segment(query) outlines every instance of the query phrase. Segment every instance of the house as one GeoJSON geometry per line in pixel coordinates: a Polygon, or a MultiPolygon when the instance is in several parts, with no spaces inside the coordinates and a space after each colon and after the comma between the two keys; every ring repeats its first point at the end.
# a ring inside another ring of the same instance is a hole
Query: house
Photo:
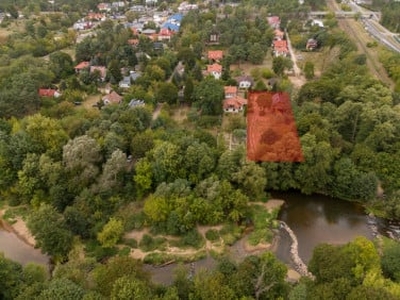
{"type": "Polygon", "coordinates": [[[211,45],[215,45],[219,44],[220,33],[216,27],[217,26],[213,25],[213,28],[209,35],[209,36],[207,44],[211,45]]]}
{"type": "Polygon", "coordinates": [[[164,24],[162,24],[161,28],[166,28],[172,31],[177,32],[178,32],[180,28],[180,24],[182,20],[183,16],[182,14],[178,13],[177,13],[168,18],[164,24]]]}
{"type": "Polygon", "coordinates": [[[100,3],[97,5],[97,9],[102,12],[110,12],[111,10],[111,4],[109,3],[100,3]]]}
{"type": "Polygon", "coordinates": [[[196,4],[190,4],[186,1],[183,2],[179,5],[178,10],[180,12],[186,12],[191,10],[198,9],[198,5],[196,4]]]}
{"type": "Polygon", "coordinates": [[[220,78],[222,74],[222,66],[220,64],[216,63],[215,63],[211,65],[207,65],[207,72],[205,72],[209,75],[211,75],[216,79],[220,79],[220,78]]]}
{"type": "Polygon", "coordinates": [[[247,99],[245,99],[239,96],[235,96],[235,97],[223,100],[223,108],[224,112],[231,113],[235,113],[242,112],[247,104],[247,99]]]}
{"type": "Polygon", "coordinates": [[[312,39],[308,39],[306,45],[306,50],[311,51],[315,50],[318,46],[318,41],[314,39],[310,38],[312,39]]]}
{"type": "Polygon", "coordinates": [[[116,104],[120,104],[122,100],[122,96],[121,96],[117,93],[114,91],[112,91],[112,92],[104,96],[102,99],[105,105],[116,104]]]}
{"type": "Polygon", "coordinates": [[[87,30],[92,28],[93,27],[93,23],[89,21],[86,21],[82,20],[84,21],[79,21],[73,24],[73,29],[76,30],[87,30]]]}
{"type": "Polygon", "coordinates": [[[61,96],[61,95],[57,90],[48,88],[42,88],[38,90],[39,97],[52,97],[57,98],[61,96]]]}
{"type": "Polygon", "coordinates": [[[238,85],[239,89],[249,89],[254,83],[254,81],[251,76],[243,75],[236,78],[236,81],[238,85]]]}
{"type": "Polygon", "coordinates": [[[146,10],[145,6],[141,5],[134,5],[130,7],[130,11],[137,12],[145,12],[146,10]]]}
{"type": "Polygon", "coordinates": [[[114,8],[118,10],[121,8],[124,8],[125,6],[125,2],[121,1],[115,1],[117,2],[113,2],[112,1],[111,6],[114,8]]]}
{"type": "Polygon", "coordinates": [[[128,76],[124,76],[122,80],[119,83],[119,87],[122,88],[129,88],[132,84],[134,82],[141,76],[141,74],[135,71],[130,71],[129,75],[128,76]]]}
{"type": "Polygon", "coordinates": [[[106,77],[106,73],[107,73],[106,67],[102,66],[90,66],[90,74],[97,72],[99,72],[100,77],[101,81],[104,81],[106,77]]]}
{"type": "Polygon", "coordinates": [[[280,20],[279,16],[269,16],[271,17],[267,17],[267,21],[270,26],[275,29],[279,29],[280,27],[280,20]]]}
{"type": "Polygon", "coordinates": [[[86,19],[93,21],[104,21],[106,20],[106,16],[105,15],[101,13],[89,12],[87,15],[86,19]]]}
{"type": "Polygon", "coordinates": [[[139,107],[145,106],[145,104],[144,100],[132,99],[129,103],[128,105],[130,108],[139,107]]]}
{"type": "Polygon", "coordinates": [[[175,32],[167,28],[161,28],[158,35],[158,40],[161,41],[170,41],[172,36],[173,36],[175,32]]]}
{"type": "Polygon", "coordinates": [[[312,20],[311,25],[312,26],[317,26],[321,28],[325,28],[324,27],[323,21],[319,20],[312,20]]]}
{"type": "Polygon", "coordinates": [[[273,52],[276,57],[281,56],[287,57],[285,56],[287,56],[289,52],[286,40],[274,40],[273,43],[273,52]]]}
{"type": "Polygon", "coordinates": [[[136,48],[139,44],[139,39],[128,39],[128,44],[134,48],[136,48]]]}
{"type": "Polygon", "coordinates": [[[87,61],[83,61],[81,62],[77,65],[74,68],[75,72],[79,74],[81,71],[87,68],[89,68],[90,63],[87,61]]]}
{"type": "Polygon", "coordinates": [[[238,88],[235,86],[224,86],[224,91],[225,97],[226,99],[233,98],[238,95],[237,94],[238,88]]]}
{"type": "Polygon", "coordinates": [[[223,51],[221,50],[210,50],[207,55],[208,59],[213,62],[218,62],[222,60],[223,58],[223,51]]]}

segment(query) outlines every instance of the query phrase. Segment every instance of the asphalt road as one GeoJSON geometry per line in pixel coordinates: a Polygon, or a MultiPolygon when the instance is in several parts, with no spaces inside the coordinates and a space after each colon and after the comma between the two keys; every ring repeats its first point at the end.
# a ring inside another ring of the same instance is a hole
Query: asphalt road
{"type": "Polygon", "coordinates": [[[364,29],[368,31],[374,38],[384,45],[392,50],[400,53],[400,43],[395,40],[394,38],[397,34],[391,32],[384,27],[379,23],[379,19],[378,15],[374,12],[367,9],[359,6],[355,2],[350,2],[349,4],[351,8],[354,12],[358,12],[363,14],[368,13],[370,14],[371,18],[361,19],[364,25],[364,29]]]}

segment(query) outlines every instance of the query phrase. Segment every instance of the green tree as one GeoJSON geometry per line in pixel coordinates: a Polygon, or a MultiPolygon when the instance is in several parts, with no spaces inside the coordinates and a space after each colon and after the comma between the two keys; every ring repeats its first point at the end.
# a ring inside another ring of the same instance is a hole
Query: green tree
{"type": "Polygon", "coordinates": [[[51,70],[55,75],[57,80],[65,79],[66,78],[70,75],[74,73],[74,67],[72,59],[70,55],[64,52],[59,51],[57,52],[51,53],[49,56],[49,66],[51,70]]]}
{"type": "Polygon", "coordinates": [[[114,59],[113,61],[112,59],[108,65],[108,71],[107,75],[109,76],[110,80],[111,83],[115,84],[122,80],[121,68],[120,63],[116,60],[114,59]]]}
{"type": "Polygon", "coordinates": [[[22,269],[21,265],[4,257],[4,253],[0,253],[0,298],[6,300],[15,299],[19,292],[20,285],[22,284],[22,269]]]}
{"type": "Polygon", "coordinates": [[[279,76],[281,76],[283,75],[285,70],[291,68],[293,64],[291,60],[288,58],[280,56],[276,57],[274,57],[272,63],[272,68],[275,74],[279,76]]]}
{"type": "Polygon", "coordinates": [[[217,80],[212,77],[207,77],[202,81],[195,87],[193,97],[194,95],[194,101],[196,105],[203,115],[220,115],[222,112],[222,101],[224,98],[224,90],[222,84],[217,80]]]}
{"type": "Polygon", "coordinates": [[[63,260],[71,249],[73,240],[71,232],[68,229],[62,216],[56,212],[54,208],[47,204],[42,204],[38,210],[32,212],[27,221],[27,225],[33,235],[36,239],[37,245],[43,252],[53,256],[55,260],[63,260]]]}
{"type": "Polygon", "coordinates": [[[78,285],[67,279],[62,278],[58,278],[50,281],[49,286],[41,292],[37,299],[44,300],[49,300],[58,299],[62,300],[79,299],[83,299],[85,292],[83,288],[78,285]]]}
{"type": "Polygon", "coordinates": [[[69,141],[63,148],[63,162],[67,172],[71,175],[70,179],[71,189],[78,188],[80,189],[89,185],[94,182],[99,172],[98,164],[102,158],[100,151],[100,147],[94,139],[86,135],[77,137],[69,141]]]}
{"type": "Polygon", "coordinates": [[[256,42],[257,43],[252,44],[249,50],[249,54],[248,59],[251,63],[256,64],[262,64],[263,60],[264,60],[265,54],[264,50],[260,44],[256,42]]]}
{"type": "Polygon", "coordinates": [[[308,61],[307,60],[304,66],[304,71],[306,79],[308,79],[309,80],[314,78],[314,64],[312,62],[308,61]]]}
{"type": "Polygon", "coordinates": [[[133,299],[142,300],[146,300],[151,298],[151,291],[147,285],[143,282],[133,277],[128,276],[124,276],[117,279],[114,283],[112,288],[111,295],[110,299],[115,300],[124,300],[133,299]]]}
{"type": "Polygon", "coordinates": [[[153,177],[152,166],[150,162],[145,158],[142,158],[137,162],[135,166],[135,170],[136,174],[135,174],[133,179],[135,183],[136,191],[139,198],[143,197],[146,193],[150,191],[153,183],[153,177]]]}
{"type": "Polygon", "coordinates": [[[103,296],[109,298],[113,290],[113,286],[117,279],[125,276],[131,278],[133,277],[140,281],[148,283],[150,278],[148,273],[144,271],[141,262],[127,256],[117,256],[110,259],[107,264],[97,266],[93,271],[93,278],[95,285],[95,290],[99,291],[103,296]]]}
{"type": "Polygon", "coordinates": [[[381,264],[383,275],[388,278],[396,282],[400,282],[400,265],[398,259],[398,258],[400,254],[400,243],[394,241],[390,241],[384,248],[383,250],[383,254],[381,260],[381,264]]]}
{"type": "Polygon", "coordinates": [[[104,225],[103,229],[98,233],[97,238],[97,239],[103,247],[108,248],[114,247],[120,239],[122,235],[124,228],[122,221],[114,218],[110,218],[108,222],[104,225]]]}
{"type": "Polygon", "coordinates": [[[155,100],[158,102],[163,103],[165,102],[171,105],[177,104],[178,90],[176,86],[173,83],[169,82],[160,82],[157,86],[155,94],[155,100]]]}

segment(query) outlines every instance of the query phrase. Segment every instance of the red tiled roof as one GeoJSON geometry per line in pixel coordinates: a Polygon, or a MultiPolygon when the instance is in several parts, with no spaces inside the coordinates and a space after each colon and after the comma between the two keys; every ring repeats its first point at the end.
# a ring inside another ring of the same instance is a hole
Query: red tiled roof
{"type": "Polygon", "coordinates": [[[243,107],[245,105],[247,105],[247,99],[241,98],[243,97],[235,96],[237,97],[226,99],[224,100],[223,105],[223,109],[225,110],[231,108],[239,109],[243,107]]]}
{"type": "Polygon", "coordinates": [[[108,102],[117,104],[121,102],[122,98],[122,96],[121,96],[114,91],[113,90],[110,94],[106,95],[101,99],[104,101],[108,101],[108,102]]]}
{"type": "Polygon", "coordinates": [[[208,59],[219,60],[221,60],[223,57],[223,51],[221,50],[212,50],[208,51],[208,59]]]}
{"type": "Polygon", "coordinates": [[[54,97],[54,96],[56,92],[56,90],[54,89],[39,89],[39,96],[42,97],[54,97]]]}
{"type": "Polygon", "coordinates": [[[167,36],[171,36],[175,33],[167,28],[161,28],[159,34],[160,35],[167,36]]]}
{"type": "Polygon", "coordinates": [[[235,86],[224,86],[224,90],[225,94],[236,94],[237,92],[237,87],[235,86]]]}
{"type": "Polygon", "coordinates": [[[222,66],[218,64],[215,63],[211,65],[207,65],[207,72],[211,73],[212,72],[217,72],[221,73],[222,71],[222,66]]]}
{"type": "Polygon", "coordinates": [[[287,41],[285,40],[277,40],[273,41],[273,43],[274,49],[279,48],[287,48],[287,41]]]}
{"type": "Polygon", "coordinates": [[[86,68],[89,67],[89,62],[87,61],[83,61],[81,62],[76,66],[75,67],[76,70],[81,70],[86,68]]]}

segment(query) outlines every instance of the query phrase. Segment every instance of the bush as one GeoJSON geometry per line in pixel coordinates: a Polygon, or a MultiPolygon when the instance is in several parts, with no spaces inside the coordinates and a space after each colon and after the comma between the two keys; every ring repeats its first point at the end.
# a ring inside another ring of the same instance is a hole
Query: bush
{"type": "Polygon", "coordinates": [[[141,229],[144,225],[146,216],[145,215],[143,211],[136,213],[126,218],[124,224],[125,222],[125,231],[128,231],[136,229],[137,230],[141,229]]]}
{"type": "Polygon", "coordinates": [[[123,243],[131,247],[132,248],[137,248],[138,246],[138,244],[136,240],[132,238],[126,238],[128,239],[124,239],[123,243]]]}
{"type": "Polygon", "coordinates": [[[242,233],[243,229],[240,227],[232,223],[228,223],[230,224],[225,224],[221,230],[219,232],[225,244],[229,245],[233,245],[242,235],[242,233]]]}
{"type": "Polygon", "coordinates": [[[206,239],[208,239],[210,241],[215,241],[219,239],[220,237],[219,232],[217,230],[213,229],[209,229],[205,234],[206,239]]]}
{"type": "Polygon", "coordinates": [[[204,115],[206,116],[201,116],[196,122],[199,127],[204,128],[210,128],[212,127],[221,125],[221,119],[223,119],[219,116],[214,116],[204,115]]]}
{"type": "Polygon", "coordinates": [[[131,252],[131,248],[129,247],[125,247],[119,250],[119,255],[122,256],[129,256],[130,252],[131,252]]]}
{"type": "Polygon", "coordinates": [[[194,230],[189,231],[183,236],[181,240],[183,246],[188,246],[196,248],[200,248],[203,244],[204,242],[203,238],[200,234],[196,229],[192,229],[194,230]]]}
{"type": "Polygon", "coordinates": [[[144,263],[154,265],[161,265],[171,261],[173,261],[175,260],[174,256],[168,254],[162,253],[151,253],[147,255],[146,255],[143,260],[144,263]]]}
{"type": "Polygon", "coordinates": [[[157,249],[159,250],[163,250],[165,249],[165,245],[166,239],[162,237],[160,237],[154,238],[149,235],[145,234],[146,235],[143,235],[142,239],[139,244],[139,248],[146,252],[151,251],[153,251],[157,249]]]}

